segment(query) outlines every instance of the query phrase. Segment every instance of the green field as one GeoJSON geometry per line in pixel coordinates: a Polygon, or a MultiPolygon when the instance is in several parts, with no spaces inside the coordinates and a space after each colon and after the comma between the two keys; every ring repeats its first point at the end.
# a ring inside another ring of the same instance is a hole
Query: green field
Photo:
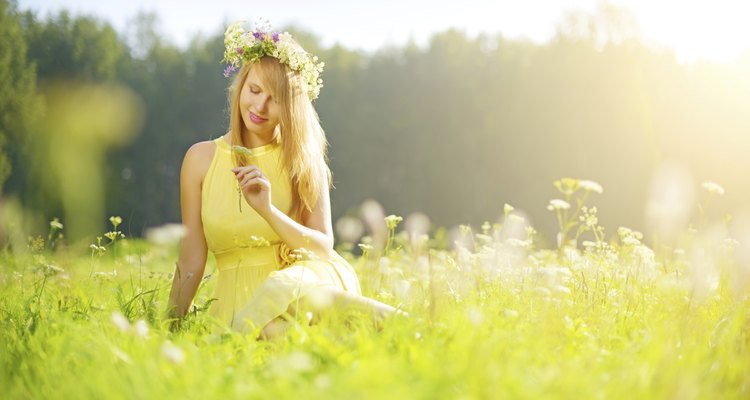
{"type": "Polygon", "coordinates": [[[678,246],[646,246],[640,233],[621,227],[608,236],[598,224],[595,209],[581,208],[590,191],[578,181],[557,182],[564,201],[550,202],[550,218],[559,218],[563,246],[543,249],[538,235],[510,205],[502,223],[460,228],[454,235],[443,229],[432,230],[430,236],[410,235],[393,217],[385,248],[379,250],[376,242],[340,244],[338,249],[357,269],[365,294],[407,310],[411,316],[388,319],[379,326],[366,314],[329,312],[312,326],[299,322],[283,337],[264,342],[219,329],[206,312],[213,287],[211,260],[193,311],[180,331],[170,332],[164,314],[177,252],[177,246],[109,235],[90,248],[90,254],[76,254],[56,239],[61,231],[56,222],[49,235],[30,239],[25,252],[5,250],[0,259],[0,383],[3,398],[105,399],[182,398],[460,399],[465,398],[618,398],[713,399],[750,398],[750,315],[747,274],[736,256],[738,241],[712,235],[697,222],[679,237],[678,246]]]}

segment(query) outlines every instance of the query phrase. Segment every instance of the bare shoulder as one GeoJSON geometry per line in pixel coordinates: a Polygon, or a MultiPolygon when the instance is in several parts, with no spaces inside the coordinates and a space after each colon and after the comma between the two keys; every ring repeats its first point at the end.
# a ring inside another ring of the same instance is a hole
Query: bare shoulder
{"type": "Polygon", "coordinates": [[[193,144],[187,151],[184,158],[182,166],[183,176],[189,179],[201,181],[207,172],[211,164],[216,148],[215,142],[210,140],[208,141],[204,141],[193,144]]]}

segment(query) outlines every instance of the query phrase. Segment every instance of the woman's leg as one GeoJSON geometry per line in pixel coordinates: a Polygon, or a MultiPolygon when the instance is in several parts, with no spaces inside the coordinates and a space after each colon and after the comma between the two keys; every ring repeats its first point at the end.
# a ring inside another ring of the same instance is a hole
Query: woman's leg
{"type": "MultiPolygon", "coordinates": [[[[309,311],[318,314],[334,309],[345,310],[354,310],[370,314],[378,325],[386,318],[392,315],[408,316],[408,314],[391,306],[371,298],[351,293],[332,287],[321,287],[301,298],[298,305],[296,301],[290,305],[287,311],[286,317],[295,317],[298,312],[305,312],[309,311]]],[[[288,330],[292,323],[283,316],[278,316],[263,327],[258,338],[262,340],[269,340],[279,336],[288,330]]]]}
{"type": "Polygon", "coordinates": [[[290,322],[281,317],[277,317],[266,325],[261,331],[257,339],[268,340],[272,339],[279,336],[288,330],[291,325],[290,322]]]}
{"type": "Polygon", "coordinates": [[[315,289],[300,299],[301,306],[317,314],[323,313],[332,309],[337,309],[342,311],[349,310],[356,310],[371,315],[378,325],[386,318],[392,315],[396,315],[409,316],[406,312],[397,309],[389,305],[368,297],[348,292],[334,287],[324,286],[315,289]]]}

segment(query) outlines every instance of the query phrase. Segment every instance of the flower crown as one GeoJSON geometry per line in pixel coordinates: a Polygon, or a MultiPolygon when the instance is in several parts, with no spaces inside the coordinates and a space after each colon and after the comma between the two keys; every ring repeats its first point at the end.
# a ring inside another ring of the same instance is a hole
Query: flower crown
{"type": "Polygon", "coordinates": [[[228,77],[246,63],[256,63],[264,56],[272,56],[299,74],[307,85],[308,95],[311,100],[316,99],[323,85],[320,76],[323,70],[324,62],[318,62],[318,57],[305,52],[292,38],[288,32],[271,32],[269,21],[259,20],[255,22],[256,30],[248,33],[242,27],[243,21],[238,21],[229,26],[225,33],[225,49],[223,61],[229,64],[224,71],[224,76],[228,77]]]}

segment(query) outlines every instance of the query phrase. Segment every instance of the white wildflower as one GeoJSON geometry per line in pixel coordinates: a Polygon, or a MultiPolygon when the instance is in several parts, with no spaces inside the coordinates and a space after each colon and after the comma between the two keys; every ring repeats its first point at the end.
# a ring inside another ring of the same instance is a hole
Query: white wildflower
{"type": "Polygon", "coordinates": [[[146,229],[145,236],[148,241],[154,244],[161,245],[169,245],[178,243],[184,236],[186,232],[186,228],[181,224],[173,223],[169,223],[156,227],[146,229]]]}
{"type": "Polygon", "coordinates": [[[477,326],[481,325],[484,321],[485,319],[484,315],[480,309],[476,308],[471,308],[467,310],[467,315],[469,322],[476,326],[477,326]]]}
{"type": "Polygon", "coordinates": [[[506,241],[507,244],[512,247],[523,248],[529,247],[532,243],[531,244],[531,240],[522,240],[514,238],[508,238],[506,241]]]}
{"type": "Polygon", "coordinates": [[[129,321],[123,314],[118,311],[114,311],[111,316],[111,320],[115,326],[119,328],[121,332],[126,332],[130,330],[131,326],[129,321]]]}
{"type": "Polygon", "coordinates": [[[148,336],[149,330],[148,325],[144,320],[140,319],[134,324],[133,328],[136,335],[140,337],[145,338],[148,336]]]}
{"type": "Polygon", "coordinates": [[[311,355],[305,352],[297,350],[285,355],[280,356],[270,361],[269,369],[272,374],[280,376],[282,375],[287,376],[289,373],[298,374],[310,371],[315,368],[315,360],[311,355]]]}
{"type": "Polygon", "coordinates": [[[113,346],[110,349],[115,356],[120,360],[126,363],[127,364],[132,364],[132,360],[128,355],[128,354],[118,348],[113,346]]]}
{"type": "Polygon", "coordinates": [[[583,215],[579,216],[579,220],[584,223],[585,226],[589,228],[594,228],[598,225],[597,209],[596,207],[588,208],[584,206],[582,210],[583,215]]]}
{"type": "Polygon", "coordinates": [[[63,273],[65,272],[65,270],[53,264],[44,264],[42,268],[43,271],[45,275],[50,276],[63,273]]]}
{"type": "Polygon", "coordinates": [[[358,218],[347,216],[345,216],[338,219],[335,225],[335,229],[338,236],[342,241],[352,243],[358,240],[364,232],[364,226],[361,220],[358,218]]]}
{"type": "Polygon", "coordinates": [[[724,195],[725,191],[724,188],[720,185],[714,182],[710,181],[707,181],[701,184],[702,188],[706,190],[710,193],[716,195],[720,195],[718,196],[724,195]]]}
{"type": "Polygon", "coordinates": [[[185,355],[183,350],[169,341],[165,341],[161,348],[161,352],[162,356],[172,363],[177,364],[181,364],[185,359],[185,355]]]}
{"type": "Polygon", "coordinates": [[[333,382],[333,380],[329,375],[325,374],[320,374],[315,378],[313,383],[317,389],[321,390],[322,391],[326,391],[332,386],[333,382]]]}
{"type": "Polygon", "coordinates": [[[570,204],[567,202],[563,200],[559,199],[551,199],[547,208],[550,211],[562,210],[566,210],[570,208],[570,204]]]}
{"type": "Polygon", "coordinates": [[[114,270],[110,272],[104,272],[100,271],[94,272],[93,276],[98,278],[107,279],[115,278],[117,276],[117,272],[118,271],[114,270]]]}
{"type": "Polygon", "coordinates": [[[55,228],[61,230],[63,229],[63,225],[56,216],[51,222],[50,220],[50,226],[51,228],[55,228]]]}
{"type": "Polygon", "coordinates": [[[556,297],[563,297],[568,296],[571,294],[571,290],[567,287],[562,285],[556,285],[552,287],[552,291],[556,297]]]}
{"type": "Polygon", "coordinates": [[[394,215],[390,215],[386,217],[385,216],[385,221],[388,228],[392,230],[396,228],[396,227],[403,219],[402,217],[394,215]]]}
{"type": "Polygon", "coordinates": [[[725,238],[723,241],[723,246],[724,246],[729,249],[733,249],[737,248],[740,244],[740,242],[733,238],[725,238]]]}
{"type": "Polygon", "coordinates": [[[111,216],[109,219],[109,220],[114,227],[116,229],[118,225],[120,225],[122,222],[122,218],[119,216],[111,216]]]}
{"type": "Polygon", "coordinates": [[[604,193],[603,192],[603,188],[599,183],[589,180],[581,180],[579,184],[582,189],[589,192],[594,192],[600,194],[604,193]]]}

